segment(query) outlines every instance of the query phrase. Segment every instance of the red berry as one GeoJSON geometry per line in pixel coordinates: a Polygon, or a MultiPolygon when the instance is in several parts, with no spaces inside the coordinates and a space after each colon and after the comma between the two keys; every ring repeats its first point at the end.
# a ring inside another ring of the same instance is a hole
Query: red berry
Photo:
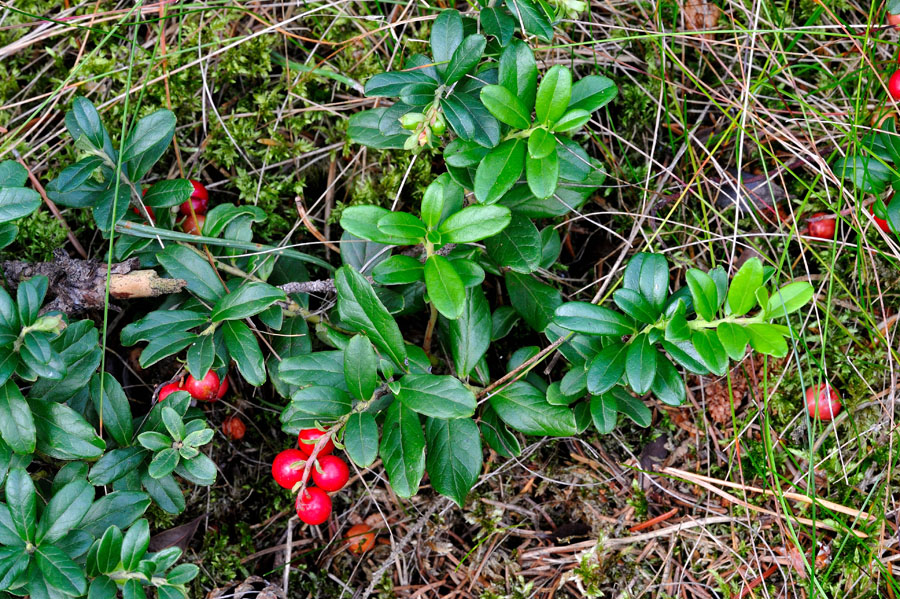
{"type": "Polygon", "coordinates": [[[299,494],[296,501],[296,511],[300,520],[309,525],[318,525],[324,523],[328,518],[332,510],[332,503],[330,498],[323,490],[316,487],[308,487],[299,494]]]}
{"type": "MultiPolygon", "coordinates": [[[[299,447],[306,455],[310,455],[316,443],[325,432],[319,429],[305,429],[300,431],[298,438],[298,443],[299,447]]],[[[333,442],[329,439],[318,454],[318,456],[323,456],[332,453],[334,446],[333,442]]]]}
{"type": "Polygon", "coordinates": [[[836,417],[840,411],[842,406],[839,394],[825,382],[821,384],[807,388],[806,393],[806,400],[809,416],[824,421],[829,421],[836,417]]]}
{"type": "Polygon", "coordinates": [[[357,524],[348,529],[346,536],[348,549],[353,553],[359,555],[371,549],[375,543],[375,535],[370,526],[366,524],[357,524]]]}
{"type": "Polygon", "coordinates": [[[811,219],[821,218],[821,220],[810,222],[808,230],[810,236],[822,239],[833,239],[836,227],[836,220],[833,216],[823,212],[818,212],[810,216],[811,219]]]}
{"type": "Polygon", "coordinates": [[[194,235],[202,235],[202,230],[205,224],[206,216],[199,214],[195,216],[189,216],[185,218],[181,225],[183,232],[194,235]]]}
{"type": "Polygon", "coordinates": [[[184,389],[190,393],[193,398],[199,401],[216,401],[220,383],[219,378],[215,371],[210,370],[202,379],[198,380],[191,375],[188,376],[184,384],[184,389]]]}
{"type": "Polygon", "coordinates": [[[889,93],[894,100],[900,100],[900,70],[893,72],[890,78],[887,85],[889,93]]]}
{"type": "Polygon", "coordinates": [[[888,221],[877,216],[875,216],[874,209],[874,205],[872,205],[869,210],[879,228],[886,233],[891,233],[891,230],[888,221]]]}
{"type": "Polygon", "coordinates": [[[302,478],[307,456],[298,450],[292,449],[288,449],[279,453],[274,460],[272,466],[272,474],[277,484],[286,489],[292,489],[302,478]]]}
{"type": "MultiPolygon", "coordinates": [[[[143,218],[143,212],[136,206],[132,206],[131,210],[138,216],[143,218]]],[[[146,209],[150,217],[155,221],[155,215],[152,207],[146,206],[146,209]]],[[[146,189],[145,192],[146,194],[146,189]]]]}
{"type": "Polygon", "coordinates": [[[887,24],[895,27],[900,25],[900,14],[894,14],[888,13],[886,17],[887,24]]]}
{"type": "Polygon", "coordinates": [[[222,378],[218,391],[216,395],[216,399],[222,399],[228,390],[229,388],[229,383],[227,377],[227,372],[226,376],[222,378]]]}
{"type": "Polygon", "coordinates": [[[208,193],[205,187],[198,181],[192,180],[190,181],[194,188],[189,200],[185,201],[179,206],[179,210],[184,216],[192,216],[191,208],[193,205],[193,212],[198,215],[203,215],[207,212],[208,206],[208,193]]]}
{"type": "Polygon", "coordinates": [[[347,465],[341,458],[331,455],[327,455],[317,458],[317,466],[312,469],[312,478],[316,485],[328,492],[335,492],[341,490],[347,483],[349,479],[349,470],[347,465]]]}
{"type": "Polygon", "coordinates": [[[169,383],[161,387],[158,394],[158,401],[162,401],[171,394],[177,391],[183,391],[184,389],[177,383],[169,383]]]}
{"type": "Polygon", "coordinates": [[[234,441],[238,441],[242,439],[246,432],[246,426],[240,418],[236,416],[230,416],[223,421],[222,428],[223,434],[230,439],[234,441]]]}

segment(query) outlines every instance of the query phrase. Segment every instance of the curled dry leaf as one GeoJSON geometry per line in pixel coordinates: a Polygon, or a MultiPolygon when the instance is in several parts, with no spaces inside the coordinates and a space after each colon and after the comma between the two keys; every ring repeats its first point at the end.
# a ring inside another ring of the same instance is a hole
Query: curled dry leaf
{"type": "MultiPolygon", "coordinates": [[[[719,17],[721,13],[720,8],[712,2],[704,0],[688,0],[682,3],[682,10],[685,22],[685,29],[689,31],[703,31],[715,29],[719,17]]],[[[700,37],[707,40],[714,39],[714,33],[704,33],[700,37]]]]}

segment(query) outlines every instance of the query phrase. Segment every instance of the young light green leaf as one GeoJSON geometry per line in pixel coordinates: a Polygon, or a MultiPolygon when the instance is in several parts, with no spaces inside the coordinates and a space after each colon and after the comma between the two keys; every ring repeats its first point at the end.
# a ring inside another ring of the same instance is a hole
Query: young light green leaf
{"type": "Polygon", "coordinates": [[[561,118],[551,125],[553,132],[569,132],[578,129],[590,120],[590,113],[584,110],[578,109],[569,109],[561,118]]]}
{"type": "Polygon", "coordinates": [[[698,269],[690,268],[686,274],[686,279],[691,292],[694,307],[698,315],[704,320],[709,321],[714,320],[717,310],[717,292],[716,285],[712,278],[706,273],[698,269]]]}
{"type": "Polygon", "coordinates": [[[537,159],[542,159],[549,155],[556,150],[557,142],[555,136],[545,129],[535,129],[528,139],[528,153],[530,158],[537,159]]]}
{"type": "Polygon", "coordinates": [[[526,176],[529,188],[536,198],[541,199],[551,198],[556,190],[559,178],[559,160],[557,151],[555,148],[542,159],[535,159],[530,156],[525,157],[526,176]]]}
{"type": "Polygon", "coordinates": [[[442,240],[448,243],[472,243],[495,235],[501,231],[511,222],[512,212],[506,206],[492,205],[487,206],[475,205],[463,209],[447,218],[440,226],[438,230],[441,234],[442,240]]]}
{"type": "Polygon", "coordinates": [[[771,317],[784,317],[803,308],[814,297],[814,289],[810,283],[803,281],[790,283],[773,292],[768,302],[766,309],[766,314],[771,317]]]}
{"type": "Polygon", "coordinates": [[[723,322],[718,325],[716,329],[717,336],[729,357],[733,360],[740,360],[744,357],[749,340],[749,336],[743,327],[733,323],[723,322]]]}
{"type": "Polygon", "coordinates": [[[760,353],[778,358],[786,356],[788,352],[788,346],[783,336],[774,325],[761,323],[748,325],[745,329],[749,337],[749,341],[752,348],[760,353]]]}
{"type": "Polygon", "coordinates": [[[744,315],[756,305],[756,292],[763,283],[763,267],[761,261],[754,256],[744,263],[732,279],[727,300],[733,316],[739,317],[744,315]]]}

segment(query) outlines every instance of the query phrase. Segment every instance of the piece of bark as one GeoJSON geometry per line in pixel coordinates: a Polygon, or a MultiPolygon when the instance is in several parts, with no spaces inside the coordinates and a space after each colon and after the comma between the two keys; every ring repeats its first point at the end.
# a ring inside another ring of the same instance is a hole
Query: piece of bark
{"type": "MultiPolygon", "coordinates": [[[[72,259],[61,250],[55,250],[53,261],[37,263],[17,261],[7,261],[0,264],[5,276],[7,289],[14,293],[20,282],[39,275],[47,276],[49,282],[48,301],[40,312],[58,311],[70,315],[104,307],[106,298],[107,264],[96,260],[72,259]]],[[[136,257],[123,262],[112,264],[109,274],[110,297],[114,299],[127,299],[153,297],[181,291],[186,285],[185,280],[161,278],[154,270],[139,270],[140,262],[136,257]]]]}

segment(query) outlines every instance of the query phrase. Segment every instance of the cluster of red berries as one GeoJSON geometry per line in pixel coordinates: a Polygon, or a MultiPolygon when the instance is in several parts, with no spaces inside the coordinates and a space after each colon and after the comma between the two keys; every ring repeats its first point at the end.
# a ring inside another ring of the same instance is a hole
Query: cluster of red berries
{"type": "Polygon", "coordinates": [[[172,393],[179,391],[187,391],[195,400],[210,402],[219,400],[224,396],[228,389],[228,382],[227,378],[220,380],[215,371],[211,370],[201,379],[195,379],[191,374],[182,382],[175,382],[164,385],[159,389],[158,400],[162,401],[172,393]]]}
{"type": "MultiPolygon", "coordinates": [[[[345,461],[331,454],[334,449],[334,443],[329,438],[322,447],[316,457],[316,462],[311,470],[311,476],[316,486],[307,486],[300,491],[296,500],[296,511],[300,520],[307,524],[316,525],[324,523],[328,518],[332,510],[332,501],[327,493],[341,490],[349,481],[349,469],[345,461]]],[[[306,466],[314,447],[325,432],[319,429],[305,429],[300,432],[298,440],[299,449],[287,449],[278,454],[272,464],[272,474],[277,484],[286,489],[294,490],[297,485],[303,482],[303,476],[306,466]]]]}

